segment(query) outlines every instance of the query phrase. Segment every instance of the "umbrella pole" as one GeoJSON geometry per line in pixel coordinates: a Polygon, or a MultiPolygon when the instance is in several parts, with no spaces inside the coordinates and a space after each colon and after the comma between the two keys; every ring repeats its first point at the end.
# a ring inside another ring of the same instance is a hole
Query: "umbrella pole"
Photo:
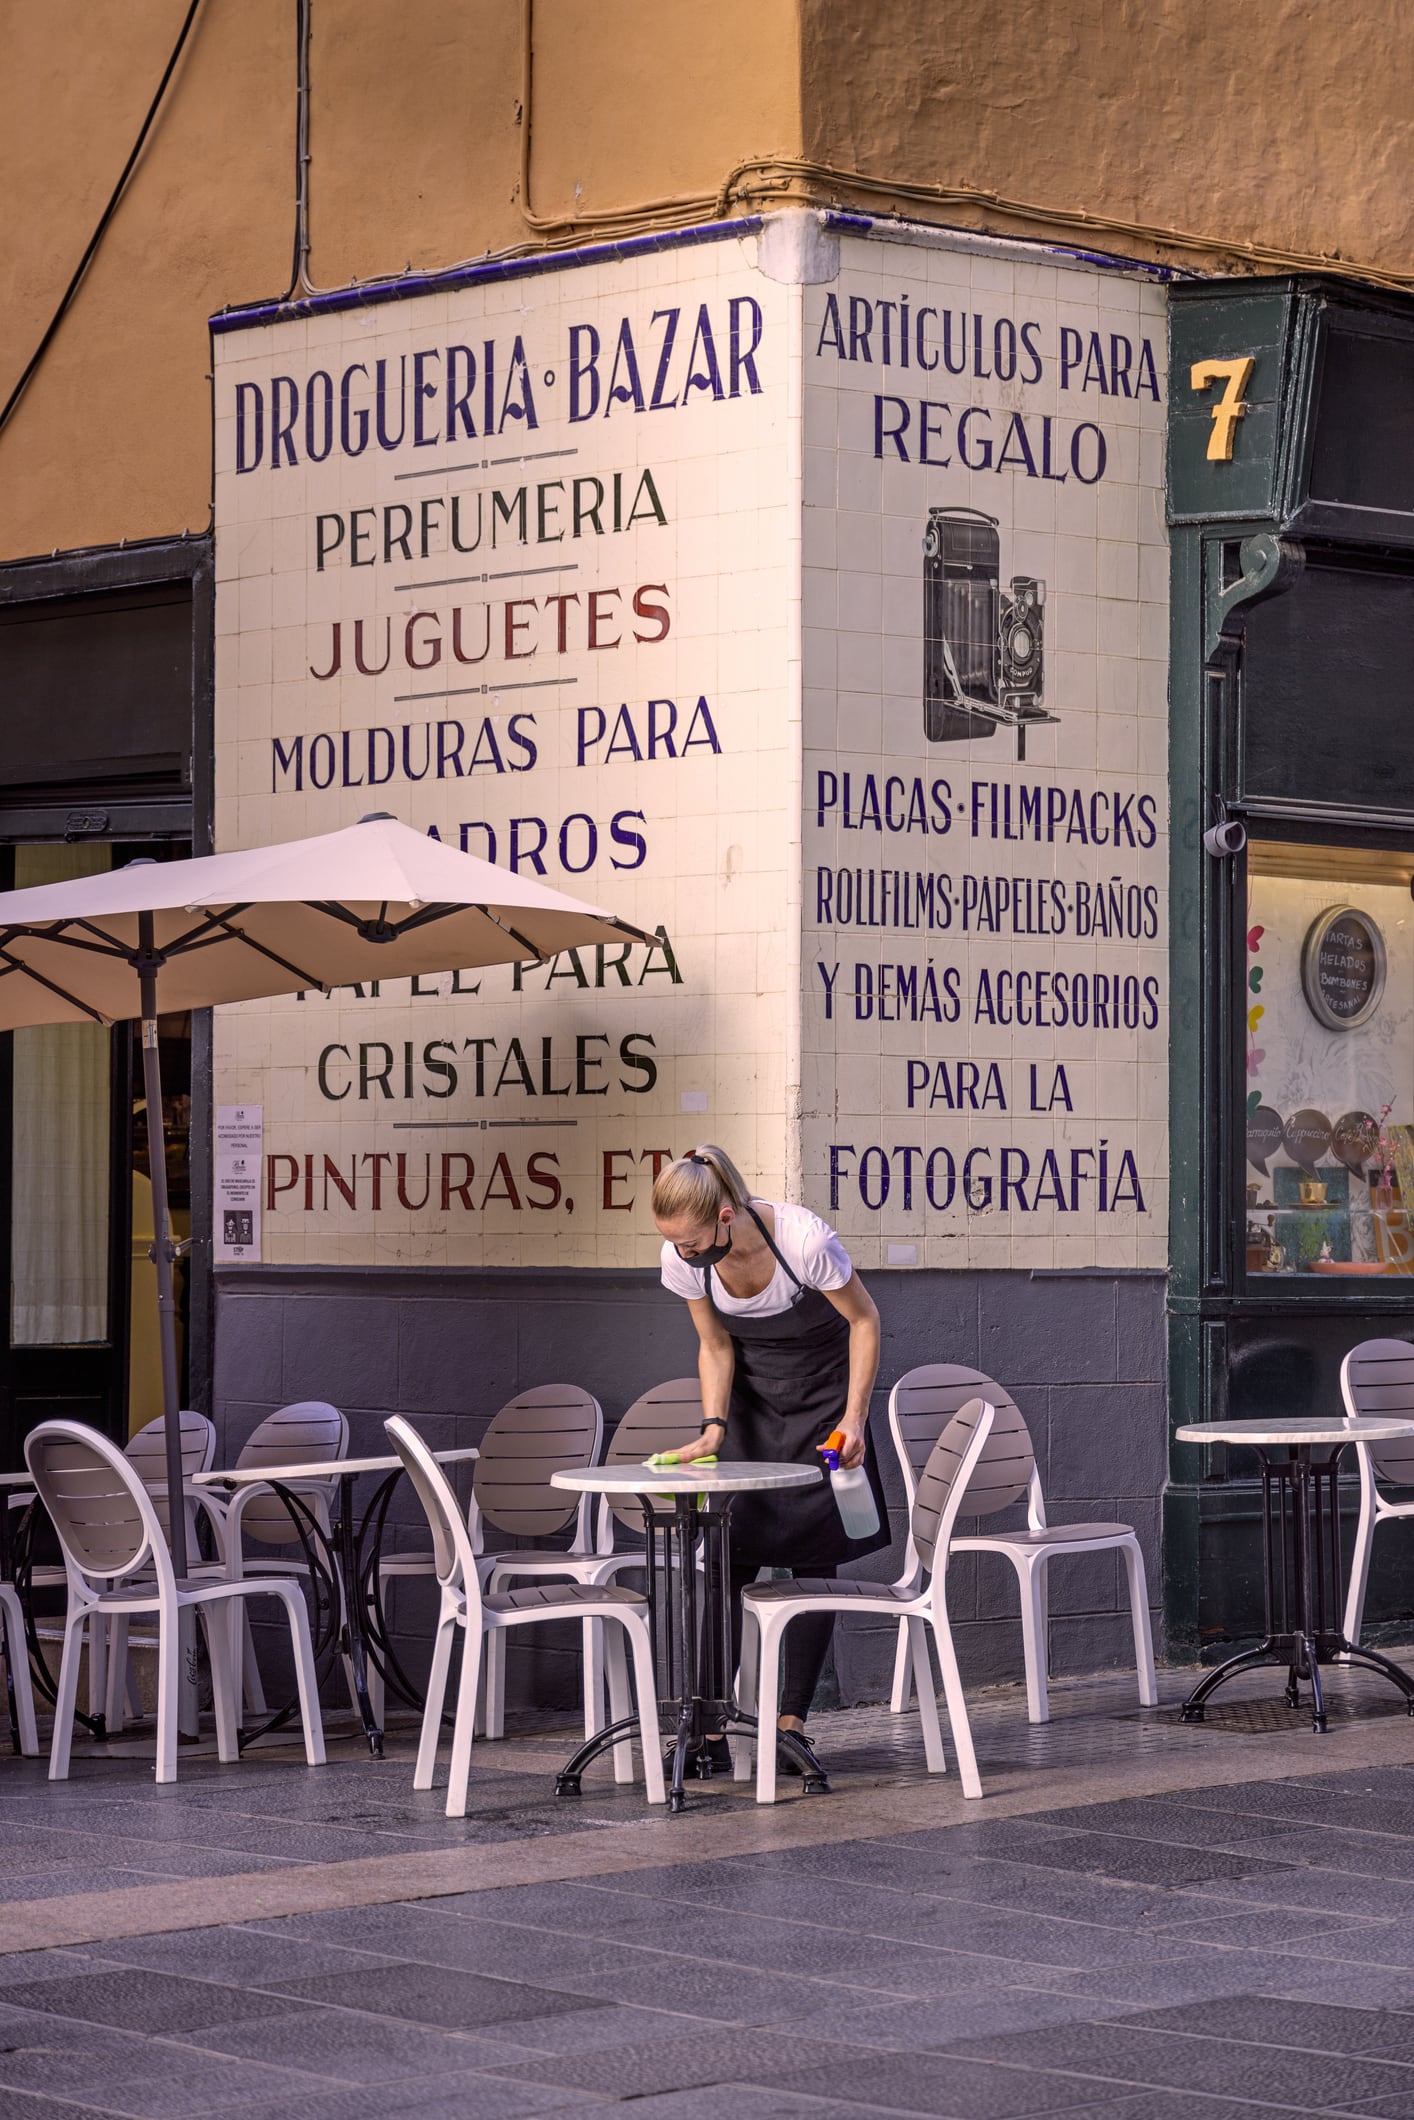
{"type": "MultiPolygon", "coordinates": [[[[187,1530],[180,1427],[180,1397],[176,1345],[176,1313],[174,1296],[157,1015],[157,969],[152,914],[142,912],[139,916],[141,1037],[148,1138],[148,1155],[153,1207],[168,1506],[169,1540],[175,1576],[180,1583],[188,1574],[187,1530]]],[[[179,1727],[184,1736],[198,1734],[198,1711],[195,1615],[189,1606],[178,1613],[180,1650],[179,1727]]]]}

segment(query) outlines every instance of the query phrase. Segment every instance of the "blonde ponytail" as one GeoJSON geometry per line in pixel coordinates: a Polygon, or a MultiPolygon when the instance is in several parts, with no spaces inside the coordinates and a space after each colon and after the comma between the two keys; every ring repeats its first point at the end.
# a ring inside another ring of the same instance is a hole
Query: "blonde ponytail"
{"type": "Polygon", "coordinates": [[[729,1205],[740,1211],[746,1209],[752,1196],[738,1168],[724,1150],[715,1144],[705,1143],[661,1170],[652,1190],[652,1212],[659,1222],[689,1218],[702,1226],[715,1221],[723,1206],[729,1205]]]}

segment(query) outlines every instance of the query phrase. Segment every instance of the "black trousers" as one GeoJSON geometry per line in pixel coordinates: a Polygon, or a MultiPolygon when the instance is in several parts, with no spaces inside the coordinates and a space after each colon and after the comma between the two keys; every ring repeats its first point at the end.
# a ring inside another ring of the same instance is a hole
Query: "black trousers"
{"type": "MultiPolygon", "coordinates": [[[[836,1616],[833,1612],[806,1612],[791,1621],[783,1637],[783,1666],[779,1714],[805,1720],[830,1648],[836,1616]]],[[[733,1665],[739,1663],[743,1629],[742,1590],[757,1579],[757,1565],[732,1565],[730,1581],[733,1665]]],[[[797,1572],[803,1575],[832,1575],[835,1563],[816,1566],[801,1564],[797,1572]]]]}

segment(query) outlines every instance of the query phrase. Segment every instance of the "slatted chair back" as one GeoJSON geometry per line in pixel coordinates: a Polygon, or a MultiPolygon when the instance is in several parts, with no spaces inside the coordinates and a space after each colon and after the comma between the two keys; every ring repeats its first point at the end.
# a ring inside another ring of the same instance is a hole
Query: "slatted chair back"
{"type": "MultiPolygon", "coordinates": [[[[167,1494],[166,1428],[164,1415],[147,1424],[128,1440],[124,1453],[152,1497],[155,1512],[165,1536],[171,1536],[167,1494]]],[[[178,1417],[183,1481],[212,1468],[216,1447],[216,1432],[213,1422],[193,1410],[183,1410],[178,1417]]]]}
{"type": "Polygon", "coordinates": [[[51,1520],[71,1568],[92,1587],[101,1588],[137,1571],[170,1578],[171,1563],[151,1499],[139,1476],[115,1445],[95,1430],[71,1421],[50,1421],[34,1428],[25,1441],[26,1460],[38,1494],[51,1520]]]}
{"type": "MultiPolygon", "coordinates": [[[[625,1411],[611,1438],[605,1457],[605,1465],[639,1465],[652,1455],[676,1449],[699,1439],[703,1408],[699,1378],[695,1375],[671,1379],[648,1390],[625,1411]]],[[[641,1534],[644,1528],[641,1506],[630,1497],[609,1497],[611,1514],[629,1530],[641,1534]]]]}
{"type": "MultiPolygon", "coordinates": [[[[306,1401],[292,1403],[275,1411],[257,1426],[236,1459],[239,1469],[258,1468],[276,1477],[281,1466],[338,1461],[348,1454],[348,1424],[343,1414],[328,1402],[306,1401]]],[[[277,1495],[257,1493],[245,1507],[241,1518],[242,1528],[256,1542],[271,1545],[294,1545],[300,1536],[290,1512],[277,1495]]]]}
{"type": "Polygon", "coordinates": [[[479,1625],[480,1601],[479,1581],[472,1546],[454,1490],[423,1439],[405,1418],[393,1415],[384,1423],[389,1439],[402,1461],[427,1518],[432,1537],[434,1569],[442,1589],[461,1592],[467,1597],[469,1624],[479,1625]]]}
{"type": "Polygon", "coordinates": [[[953,1516],[981,1517],[997,1513],[1027,1494],[1035,1461],[1032,1446],[1024,1420],[1010,1399],[1003,1406],[983,1396],[973,1396],[953,1416],[934,1445],[921,1474],[911,1516],[911,1538],[925,1569],[931,1570],[942,1522],[951,1502],[957,1501],[953,1516]],[[961,1495],[954,1496],[954,1490],[980,1418],[989,1405],[996,1413],[961,1495]]]}
{"type": "Polygon", "coordinates": [[[889,1421],[910,1504],[937,1440],[951,1420],[968,1401],[979,1396],[997,1408],[998,1415],[1024,1424],[1011,1396],[993,1378],[969,1366],[945,1363],[919,1365],[898,1379],[889,1396],[889,1421]]]}
{"type": "Polygon", "coordinates": [[[602,1442],[603,1424],[601,1405],[588,1391],[570,1384],[551,1384],[523,1391],[499,1410],[480,1443],[473,1478],[474,1513],[499,1530],[520,1538],[540,1539],[565,1529],[581,1506],[580,1496],[550,1486],[555,1471],[586,1467],[594,1462],[602,1442]]]}
{"type": "MultiPolygon", "coordinates": [[[[1399,1339],[1371,1339],[1358,1344],[1343,1359],[1341,1374],[1342,1392],[1349,1417],[1407,1417],[1414,1421],[1414,1345],[1399,1339]]],[[[1414,1486],[1414,1433],[1409,1438],[1367,1445],[1375,1472],[1390,1484],[1403,1487],[1414,1486]]]]}

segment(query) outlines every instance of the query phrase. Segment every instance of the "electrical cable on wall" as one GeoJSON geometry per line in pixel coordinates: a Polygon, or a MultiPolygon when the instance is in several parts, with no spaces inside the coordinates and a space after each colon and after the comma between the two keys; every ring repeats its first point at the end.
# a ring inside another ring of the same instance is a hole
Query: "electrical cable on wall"
{"type": "Polygon", "coordinates": [[[4,431],[58,331],[113,218],[150,133],[202,2],[191,0],[185,19],[141,128],[112,194],[41,340],[0,411],[0,432],[4,431]]]}

